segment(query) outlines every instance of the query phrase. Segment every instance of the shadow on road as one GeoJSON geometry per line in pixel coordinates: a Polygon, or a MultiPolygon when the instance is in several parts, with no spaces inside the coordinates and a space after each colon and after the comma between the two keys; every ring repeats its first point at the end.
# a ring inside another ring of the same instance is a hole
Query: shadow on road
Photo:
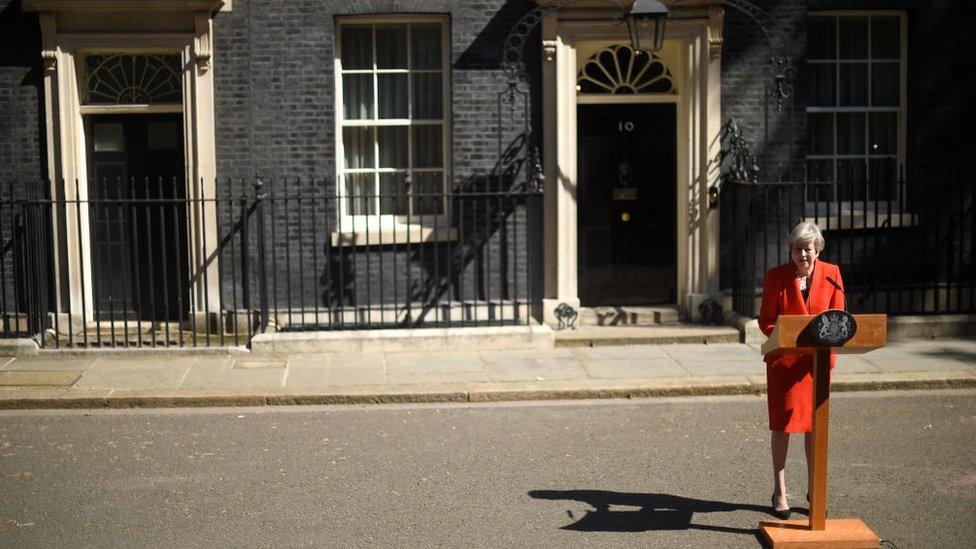
{"type": "Polygon", "coordinates": [[[688,498],[667,494],[646,493],[642,494],[594,490],[568,490],[564,491],[534,490],[527,493],[532,498],[550,500],[570,500],[583,502],[593,507],[580,517],[574,516],[572,511],[567,511],[569,517],[577,521],[560,528],[566,530],[597,532],[636,532],[662,530],[679,530],[694,529],[752,535],[756,535],[756,529],[748,529],[691,523],[695,513],[724,512],[743,510],[769,513],[769,506],[732,503],[688,498]]]}

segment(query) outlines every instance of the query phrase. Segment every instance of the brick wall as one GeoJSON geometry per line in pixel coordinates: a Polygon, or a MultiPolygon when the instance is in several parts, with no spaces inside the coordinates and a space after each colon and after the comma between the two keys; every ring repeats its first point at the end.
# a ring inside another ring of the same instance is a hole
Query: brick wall
{"type": "MultiPolygon", "coordinates": [[[[768,50],[754,23],[744,15],[732,9],[726,10],[723,56],[722,95],[723,117],[735,119],[743,129],[748,140],[759,157],[767,180],[790,178],[790,158],[803,160],[805,152],[806,65],[805,61],[806,39],[805,18],[811,10],[904,10],[908,24],[907,81],[906,174],[924,184],[937,185],[962,162],[972,162],[976,149],[976,139],[960,121],[976,119],[976,107],[969,98],[976,96],[976,86],[971,79],[963,77],[976,61],[976,36],[969,27],[976,13],[976,3],[966,0],[927,1],[923,0],[764,0],[754,2],[772,15],[775,23],[769,27],[775,36],[782,36],[798,70],[793,108],[770,108],[768,126],[764,125],[763,90],[763,71],[767,65],[768,50]],[[769,137],[767,142],[763,136],[768,127],[769,137]],[[790,127],[794,138],[790,147],[790,127]]],[[[719,248],[723,288],[730,282],[731,254],[741,253],[731,244],[719,248]]],[[[782,249],[757,249],[757,273],[761,276],[770,265],[762,264],[762,257],[778,257],[782,249]]],[[[803,162],[794,162],[793,178],[803,180],[803,162]]],[[[729,215],[722,217],[722,235],[732,234],[729,215]]],[[[791,203],[795,217],[800,215],[802,202],[791,203]]],[[[783,230],[783,226],[765,228],[774,235],[783,230]]],[[[837,253],[838,241],[835,237],[833,253],[837,253]]]]}
{"type": "Polygon", "coordinates": [[[44,138],[42,133],[43,115],[43,79],[40,54],[40,35],[36,14],[25,14],[20,9],[20,2],[15,0],[0,0],[0,183],[0,192],[10,191],[9,182],[15,180],[37,179],[45,176],[46,166],[42,145],[44,138]]]}
{"type": "MultiPolygon", "coordinates": [[[[515,22],[535,4],[524,0],[398,2],[386,0],[342,2],[243,0],[234,3],[234,11],[218,14],[214,21],[218,175],[221,179],[218,192],[237,194],[257,176],[271,181],[279,193],[288,177],[291,193],[335,197],[334,22],[336,16],[415,13],[445,14],[449,15],[451,75],[451,165],[454,187],[476,187],[498,168],[499,146],[506,147],[523,132],[525,110],[521,102],[499,113],[498,93],[506,88],[499,64],[505,39],[515,22]]],[[[408,277],[417,282],[425,273],[446,275],[445,246],[383,247],[354,259],[348,256],[350,249],[332,249],[325,243],[335,226],[334,201],[327,218],[325,202],[313,200],[289,203],[289,209],[272,215],[276,240],[294,243],[272,249],[273,279],[281,283],[271,291],[283,302],[290,291],[294,300],[300,295],[305,303],[322,305],[340,295],[346,304],[406,298],[408,277]],[[302,264],[302,273],[295,273],[296,263],[302,264]],[[318,244],[312,242],[312,234],[320,235],[318,244]]],[[[468,278],[450,291],[446,299],[486,295],[479,288],[501,287],[503,279],[520,277],[520,295],[524,295],[528,267],[541,274],[541,263],[526,262],[526,213],[519,208],[510,232],[500,231],[485,242],[484,251],[465,263],[459,276],[468,278]],[[498,258],[518,254],[509,258],[509,274],[502,275],[498,258]],[[521,239],[516,250],[511,240],[521,239]]],[[[538,75],[539,46],[537,37],[525,52],[531,74],[538,75]]],[[[532,84],[531,119],[538,128],[540,112],[537,99],[542,87],[537,80],[532,84]]],[[[469,223],[467,238],[476,238],[469,223]]]]}
{"type": "MultiPolygon", "coordinates": [[[[907,125],[909,173],[924,166],[944,166],[971,157],[976,149],[976,139],[951,131],[957,121],[976,118],[976,107],[970,99],[976,92],[976,86],[971,79],[961,78],[976,61],[976,35],[970,27],[976,12],[976,3],[966,0],[878,0],[762,0],[753,2],[766,10],[775,21],[770,30],[774,36],[782,36],[798,70],[794,107],[794,154],[801,159],[805,149],[805,116],[806,94],[805,56],[806,40],[805,17],[810,10],[902,10],[906,12],[908,24],[908,121],[907,125]]],[[[764,144],[763,109],[763,71],[767,65],[768,50],[754,23],[743,14],[732,9],[726,9],[723,56],[722,95],[723,118],[736,118],[760,155],[769,154],[769,175],[775,179],[786,173],[789,159],[789,107],[777,112],[775,108],[770,109],[769,142],[764,144]]]]}

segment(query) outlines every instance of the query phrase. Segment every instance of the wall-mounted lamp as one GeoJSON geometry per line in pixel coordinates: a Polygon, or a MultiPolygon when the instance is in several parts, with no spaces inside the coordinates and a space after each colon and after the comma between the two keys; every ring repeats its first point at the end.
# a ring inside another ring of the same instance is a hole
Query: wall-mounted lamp
{"type": "Polygon", "coordinates": [[[630,34],[632,48],[636,51],[656,52],[662,48],[665,30],[665,24],[670,10],[661,2],[657,0],[636,0],[627,14],[626,18],[630,34]]]}

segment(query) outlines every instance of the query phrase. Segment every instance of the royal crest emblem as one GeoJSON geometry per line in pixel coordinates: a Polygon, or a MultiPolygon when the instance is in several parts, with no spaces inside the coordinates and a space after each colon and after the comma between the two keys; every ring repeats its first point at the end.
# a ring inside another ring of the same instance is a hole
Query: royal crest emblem
{"type": "Polygon", "coordinates": [[[811,328],[813,333],[814,339],[818,344],[826,346],[838,346],[842,345],[851,339],[857,331],[857,325],[855,319],[850,313],[840,310],[829,310],[820,314],[813,320],[811,328]]]}

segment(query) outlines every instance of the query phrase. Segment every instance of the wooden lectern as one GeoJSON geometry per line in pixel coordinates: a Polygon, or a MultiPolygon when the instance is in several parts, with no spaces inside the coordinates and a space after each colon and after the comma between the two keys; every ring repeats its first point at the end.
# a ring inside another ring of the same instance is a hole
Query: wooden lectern
{"type": "Polygon", "coordinates": [[[809,520],[761,521],[760,526],[764,539],[775,549],[805,547],[860,548],[879,548],[879,538],[860,519],[826,519],[827,497],[828,430],[830,377],[830,351],[847,354],[860,354],[886,346],[887,319],[885,314],[850,315],[856,322],[854,335],[844,343],[833,347],[822,344],[814,331],[813,324],[818,315],[780,315],[772,333],[761,349],[764,355],[801,351],[814,353],[813,379],[814,395],[813,437],[814,441],[809,520]]]}

